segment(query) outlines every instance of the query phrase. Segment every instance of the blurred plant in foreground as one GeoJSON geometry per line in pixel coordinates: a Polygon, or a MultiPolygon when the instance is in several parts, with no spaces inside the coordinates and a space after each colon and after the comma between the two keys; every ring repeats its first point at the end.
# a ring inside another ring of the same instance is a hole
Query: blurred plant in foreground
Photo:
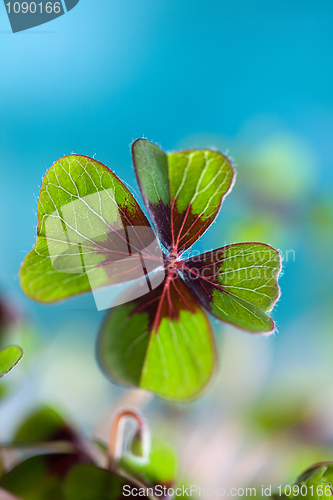
{"type": "Polygon", "coordinates": [[[123,410],[114,417],[108,443],[87,442],[51,408],[43,408],[32,415],[19,427],[11,444],[0,446],[0,451],[2,459],[0,485],[0,495],[9,494],[20,500],[94,500],[98,498],[105,500],[115,500],[125,498],[155,498],[155,492],[161,490],[164,494],[157,497],[168,500],[168,490],[174,486],[177,470],[177,463],[174,453],[170,447],[150,441],[149,431],[142,416],[134,410],[123,410]],[[125,432],[127,422],[133,426],[125,432]]]}

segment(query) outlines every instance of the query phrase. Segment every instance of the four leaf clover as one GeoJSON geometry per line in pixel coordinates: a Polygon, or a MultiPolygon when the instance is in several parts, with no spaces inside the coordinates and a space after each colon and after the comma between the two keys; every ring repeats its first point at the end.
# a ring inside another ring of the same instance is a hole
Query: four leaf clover
{"type": "Polygon", "coordinates": [[[183,258],[183,254],[200,238],[216,218],[225,197],[231,190],[235,179],[235,171],[229,159],[221,153],[211,150],[191,150],[166,154],[157,145],[140,138],[132,146],[133,162],[145,206],[151,220],[152,226],[130,191],[106,166],[92,158],[79,155],[66,156],[54,163],[45,176],[38,201],[38,224],[36,245],[23,262],[20,275],[23,289],[29,297],[42,302],[52,302],[92,290],[99,310],[115,305],[108,313],[100,331],[98,352],[102,367],[116,381],[148,390],[166,398],[182,400],[197,396],[209,382],[216,367],[216,352],[212,329],[207,312],[221,320],[253,333],[270,333],[274,331],[274,323],[268,314],[279,297],[278,275],[281,269],[281,260],[278,252],[268,245],[260,243],[242,243],[225,246],[198,256],[183,258]],[[110,299],[107,291],[127,284],[131,285],[115,299],[110,299]]]}

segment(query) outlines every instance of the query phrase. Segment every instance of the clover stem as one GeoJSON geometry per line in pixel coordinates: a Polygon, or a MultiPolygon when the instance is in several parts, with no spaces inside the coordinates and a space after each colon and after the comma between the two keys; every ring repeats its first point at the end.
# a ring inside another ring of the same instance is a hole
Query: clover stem
{"type": "Polygon", "coordinates": [[[113,472],[117,471],[119,461],[121,458],[123,451],[124,435],[125,425],[128,420],[132,420],[136,425],[135,437],[139,441],[143,443],[143,447],[144,453],[148,454],[146,445],[149,443],[149,432],[146,423],[141,415],[137,411],[130,409],[126,410],[123,410],[117,414],[112,421],[110,431],[107,449],[107,469],[113,472]]]}

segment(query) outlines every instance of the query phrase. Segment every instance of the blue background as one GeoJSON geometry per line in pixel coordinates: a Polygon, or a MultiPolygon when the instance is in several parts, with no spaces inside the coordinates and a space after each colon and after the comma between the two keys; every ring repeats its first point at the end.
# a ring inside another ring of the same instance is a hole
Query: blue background
{"type": "MultiPolygon", "coordinates": [[[[9,26],[4,5],[1,9],[0,25],[2,50],[0,55],[1,131],[1,232],[4,242],[1,248],[2,285],[7,290],[19,295],[17,272],[24,254],[32,248],[35,239],[36,215],[36,199],[44,173],[59,156],[75,152],[95,157],[117,172],[120,177],[136,188],[129,147],[132,140],[143,135],[168,150],[177,148],[182,140],[194,134],[213,134],[213,139],[208,138],[206,146],[214,145],[215,135],[237,137],[246,124],[259,117],[268,117],[272,128],[297,134],[307,143],[316,159],[316,182],[326,190],[333,180],[332,111],[332,87],[333,75],[332,52],[333,9],[331,2],[296,1],[292,2],[198,1],[98,1],[81,0],[77,7],[64,16],[38,28],[13,35],[8,33],[9,26]]],[[[226,139],[226,145],[237,163],[237,154],[226,139]]],[[[262,125],[253,139],[258,140],[266,131],[262,125]]],[[[52,317],[55,309],[48,308],[47,317],[52,317]]],[[[194,140],[188,139],[186,146],[195,146],[194,140]]]]}

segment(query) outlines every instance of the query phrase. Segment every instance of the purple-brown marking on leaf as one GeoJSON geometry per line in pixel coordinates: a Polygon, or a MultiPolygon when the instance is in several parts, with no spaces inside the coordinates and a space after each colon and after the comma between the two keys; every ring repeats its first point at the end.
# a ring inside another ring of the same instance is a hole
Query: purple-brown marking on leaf
{"type": "Polygon", "coordinates": [[[154,204],[150,202],[147,202],[147,208],[154,227],[162,243],[166,248],[166,249],[171,250],[172,246],[171,225],[171,209],[170,205],[166,205],[160,200],[158,204],[154,204]]]}
{"type": "Polygon", "coordinates": [[[156,334],[163,318],[168,318],[170,321],[175,320],[179,320],[181,310],[185,309],[194,312],[198,307],[197,301],[192,293],[178,275],[175,279],[170,273],[163,283],[150,293],[136,300],[136,308],[130,313],[133,315],[142,312],[148,313],[149,317],[149,329],[152,329],[156,334]]]}

